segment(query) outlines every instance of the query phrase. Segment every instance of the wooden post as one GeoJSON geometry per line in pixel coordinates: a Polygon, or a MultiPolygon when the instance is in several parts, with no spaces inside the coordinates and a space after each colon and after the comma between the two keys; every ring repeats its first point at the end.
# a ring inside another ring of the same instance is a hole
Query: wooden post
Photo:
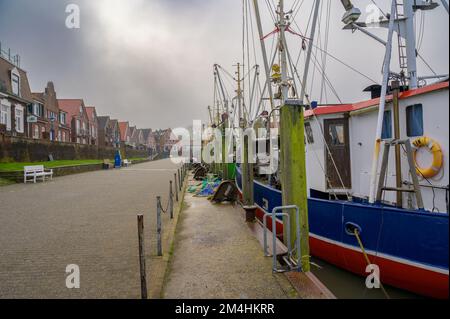
{"type": "Polygon", "coordinates": [[[141,291],[141,298],[143,299],[147,299],[147,292],[146,271],[145,256],[144,235],[144,219],[143,215],[138,215],[138,229],[139,251],[140,269],[141,291]]]}
{"type": "Polygon", "coordinates": [[[284,232],[290,232],[291,246],[294,247],[297,239],[296,230],[297,223],[300,223],[301,237],[301,251],[302,269],[304,273],[310,271],[309,254],[310,256],[309,243],[308,202],[307,201],[307,181],[306,177],[304,121],[303,106],[297,105],[284,105],[281,109],[281,121],[280,131],[281,143],[280,147],[281,153],[281,172],[282,192],[283,206],[294,205],[298,206],[300,210],[300,221],[298,221],[295,213],[292,209],[289,213],[290,215],[290,229],[285,229],[284,232]]]}
{"type": "Polygon", "coordinates": [[[163,256],[162,243],[162,223],[161,198],[159,195],[157,198],[157,255],[159,256],[163,256]]]}
{"type": "MultiPolygon", "coordinates": [[[[250,161],[249,155],[250,145],[249,137],[244,135],[244,153],[243,155],[244,163],[242,164],[243,168],[243,178],[244,206],[254,206],[254,195],[253,182],[254,180],[253,165],[250,161]]],[[[251,153],[253,154],[253,149],[251,153]]]]}
{"type": "Polygon", "coordinates": [[[173,219],[174,202],[173,201],[173,183],[174,182],[170,181],[170,185],[169,200],[170,219],[173,219]]]}
{"type": "MultiPolygon", "coordinates": [[[[398,141],[400,138],[400,131],[399,108],[399,85],[400,85],[398,81],[394,81],[391,83],[393,91],[393,103],[394,125],[394,139],[398,141]]],[[[403,186],[402,176],[401,159],[401,146],[397,143],[395,146],[395,157],[396,179],[396,188],[401,189],[403,186]]],[[[396,196],[396,206],[400,208],[403,206],[403,194],[401,191],[397,191],[396,196]]]]}
{"type": "Polygon", "coordinates": [[[179,193],[178,183],[179,177],[177,177],[177,173],[174,174],[175,190],[175,197],[177,202],[179,201],[179,197],[178,193],[179,193]]]}
{"type": "Polygon", "coordinates": [[[222,173],[222,178],[224,181],[229,180],[228,166],[227,159],[228,158],[226,141],[226,127],[228,126],[227,122],[229,121],[225,121],[225,122],[222,126],[222,168],[223,166],[222,173]]]}

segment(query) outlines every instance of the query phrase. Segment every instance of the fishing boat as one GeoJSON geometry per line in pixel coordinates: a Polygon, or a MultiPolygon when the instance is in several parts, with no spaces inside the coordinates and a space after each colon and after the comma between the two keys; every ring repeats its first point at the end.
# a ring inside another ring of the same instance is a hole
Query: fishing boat
{"type": "MultiPolygon", "coordinates": [[[[392,1],[391,11],[376,26],[388,28],[388,40],[383,40],[367,31],[369,24],[357,22],[361,12],[348,1],[342,0],[346,11],[343,21],[347,30],[360,31],[386,46],[382,83],[363,89],[371,96],[367,100],[354,103],[322,105],[309,100],[305,113],[306,159],[310,254],[358,275],[367,276],[367,258],[380,269],[381,283],[433,298],[448,298],[449,286],[449,143],[448,139],[449,117],[449,86],[448,75],[418,76],[416,62],[417,56],[414,28],[415,13],[420,10],[435,10],[439,5],[432,1],[392,1]],[[391,70],[391,53],[395,34],[398,38],[400,72],[396,73],[391,70]]],[[[259,220],[283,204],[279,173],[267,176],[258,173],[263,165],[257,161],[253,186],[253,194],[259,220]]],[[[276,229],[271,229],[278,237],[283,238],[283,219],[276,219],[276,229]]],[[[242,168],[237,168],[236,183],[242,194],[242,168]]],[[[273,87],[280,75],[277,71],[268,81],[267,88],[273,87]]],[[[274,66],[265,59],[267,76],[274,66]]],[[[307,44],[311,47],[314,35],[313,28],[307,44]]],[[[297,71],[291,68],[291,79],[297,71]]],[[[442,6],[449,12],[445,0],[442,6]]],[[[279,27],[277,32],[289,31],[279,27]]],[[[296,99],[298,90],[292,93],[296,99]]],[[[279,41],[284,41],[282,33],[279,41]]]]}

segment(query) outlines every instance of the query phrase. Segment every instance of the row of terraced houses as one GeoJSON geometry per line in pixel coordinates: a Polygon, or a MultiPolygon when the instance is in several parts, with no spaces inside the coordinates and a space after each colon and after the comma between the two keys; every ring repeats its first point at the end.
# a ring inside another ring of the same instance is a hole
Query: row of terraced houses
{"type": "Polygon", "coordinates": [[[95,106],[87,105],[83,99],[59,99],[53,82],[48,82],[43,92],[31,92],[27,74],[20,66],[18,56],[11,56],[0,49],[0,135],[15,137],[19,137],[63,143],[73,143],[118,148],[122,145],[136,149],[149,150],[150,154],[167,152],[176,141],[170,129],[154,131],[150,129],[139,129],[128,122],[113,119],[109,116],[100,116],[95,106]]]}

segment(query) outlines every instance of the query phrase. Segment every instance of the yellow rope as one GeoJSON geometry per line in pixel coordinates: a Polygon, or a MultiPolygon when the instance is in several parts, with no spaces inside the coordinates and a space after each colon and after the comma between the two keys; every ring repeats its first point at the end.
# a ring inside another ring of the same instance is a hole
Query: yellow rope
{"type": "MultiPolygon", "coordinates": [[[[356,237],[363,254],[368,265],[370,265],[372,264],[364,248],[363,244],[361,240],[357,229],[354,229],[354,233],[356,237]]],[[[387,299],[390,299],[390,297],[386,290],[381,282],[381,280],[379,277],[380,285],[380,286],[383,292],[387,299]]]]}

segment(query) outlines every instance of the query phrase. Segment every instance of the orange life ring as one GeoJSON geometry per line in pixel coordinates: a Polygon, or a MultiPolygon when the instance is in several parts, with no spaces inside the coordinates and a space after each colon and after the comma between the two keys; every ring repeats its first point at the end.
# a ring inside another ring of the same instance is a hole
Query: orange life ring
{"type": "Polygon", "coordinates": [[[421,137],[413,141],[414,148],[414,160],[416,167],[416,171],[418,175],[427,178],[431,178],[435,176],[439,173],[442,168],[443,164],[443,153],[440,145],[434,140],[428,137],[421,137]],[[425,168],[419,167],[416,160],[417,152],[421,147],[426,147],[432,153],[433,157],[433,161],[430,167],[425,168]]]}

